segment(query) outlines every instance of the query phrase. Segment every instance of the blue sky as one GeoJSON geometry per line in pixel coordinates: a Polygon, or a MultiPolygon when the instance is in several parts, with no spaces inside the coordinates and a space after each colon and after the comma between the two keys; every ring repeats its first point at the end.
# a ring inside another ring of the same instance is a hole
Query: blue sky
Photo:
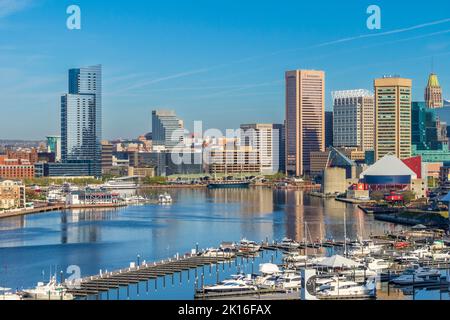
{"type": "Polygon", "coordinates": [[[345,1],[235,0],[157,1],[49,0],[0,0],[0,139],[43,139],[46,135],[59,133],[59,96],[67,90],[67,68],[101,63],[104,67],[103,134],[105,138],[135,137],[150,130],[151,110],[158,108],[174,108],[190,128],[193,120],[203,120],[205,128],[237,128],[241,123],[262,122],[282,122],[284,118],[284,71],[292,69],[322,69],[327,75],[327,109],[330,109],[330,91],[343,89],[372,88],[373,78],[388,74],[396,74],[413,79],[415,99],[421,99],[434,56],[434,71],[439,75],[446,99],[450,98],[450,2],[446,0],[410,1],[349,0],[345,1]],[[382,29],[373,31],[366,28],[366,8],[373,3],[379,5],[382,11],[382,29]],[[66,27],[66,8],[72,4],[80,5],[82,13],[82,29],[69,31],[66,27]]]}

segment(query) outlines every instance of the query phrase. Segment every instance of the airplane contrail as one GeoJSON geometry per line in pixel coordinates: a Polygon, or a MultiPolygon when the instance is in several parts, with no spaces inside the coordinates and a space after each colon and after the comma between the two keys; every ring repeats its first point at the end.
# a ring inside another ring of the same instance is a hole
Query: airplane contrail
{"type": "MultiPolygon", "coordinates": [[[[362,39],[369,38],[379,37],[402,33],[450,22],[450,18],[428,22],[408,27],[391,30],[386,32],[366,34],[334,40],[306,47],[281,50],[256,56],[249,57],[237,60],[224,64],[179,73],[159,78],[137,83],[121,90],[118,92],[128,91],[134,89],[140,88],[165,81],[203,73],[237,64],[251,61],[267,57],[285,53],[318,48],[362,39]]],[[[436,32],[435,35],[446,32],[447,31],[436,32]]]]}

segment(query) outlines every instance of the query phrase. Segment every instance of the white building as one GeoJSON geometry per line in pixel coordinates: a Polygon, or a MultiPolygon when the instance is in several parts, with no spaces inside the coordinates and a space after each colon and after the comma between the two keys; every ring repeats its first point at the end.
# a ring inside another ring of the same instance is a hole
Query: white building
{"type": "Polygon", "coordinates": [[[367,90],[361,89],[355,90],[336,91],[332,93],[333,103],[333,147],[356,147],[363,151],[370,150],[374,150],[375,134],[375,113],[374,94],[367,90]]]}

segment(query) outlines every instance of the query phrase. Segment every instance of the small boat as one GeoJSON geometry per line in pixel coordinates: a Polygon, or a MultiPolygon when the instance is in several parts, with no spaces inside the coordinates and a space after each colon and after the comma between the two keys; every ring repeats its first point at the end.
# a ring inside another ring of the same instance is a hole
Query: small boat
{"type": "Polygon", "coordinates": [[[173,201],[172,196],[171,198],[170,194],[167,193],[159,195],[158,200],[159,203],[162,204],[171,204],[173,201]]]}
{"type": "Polygon", "coordinates": [[[57,284],[56,277],[52,277],[49,283],[45,284],[43,282],[39,282],[37,286],[33,289],[24,290],[22,296],[23,300],[74,300],[74,296],[66,291],[68,290],[64,286],[57,284]]]}
{"type": "Polygon", "coordinates": [[[304,255],[299,254],[301,253],[295,252],[294,253],[290,253],[286,254],[283,258],[283,261],[287,263],[306,263],[308,260],[308,256],[304,255]]]}
{"type": "Polygon", "coordinates": [[[294,249],[298,249],[300,246],[300,244],[292,239],[284,238],[280,244],[279,245],[280,248],[283,249],[290,250],[294,249]]]}
{"type": "Polygon", "coordinates": [[[254,253],[259,251],[261,248],[261,246],[254,241],[251,241],[244,238],[244,239],[241,240],[239,244],[239,251],[244,252],[254,253]]]}
{"type": "Polygon", "coordinates": [[[406,263],[415,263],[419,262],[420,258],[418,256],[414,255],[403,255],[398,257],[397,257],[393,260],[396,262],[405,264],[406,263]]]}
{"type": "Polygon", "coordinates": [[[235,256],[235,252],[234,252],[230,250],[219,248],[211,248],[205,250],[207,251],[200,253],[200,256],[205,257],[216,257],[231,258],[235,256]]]}
{"type": "Polygon", "coordinates": [[[369,255],[375,253],[379,253],[383,248],[383,246],[374,244],[374,242],[370,240],[363,240],[363,241],[350,244],[350,249],[349,254],[352,255],[369,255]]]}

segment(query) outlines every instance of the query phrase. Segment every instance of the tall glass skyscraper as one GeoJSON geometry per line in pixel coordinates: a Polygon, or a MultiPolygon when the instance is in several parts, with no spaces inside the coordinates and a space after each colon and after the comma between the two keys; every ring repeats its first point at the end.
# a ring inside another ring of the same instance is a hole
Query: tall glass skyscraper
{"type": "Polygon", "coordinates": [[[80,164],[80,175],[85,175],[87,171],[92,175],[97,177],[101,176],[101,159],[102,105],[102,69],[101,65],[92,66],[69,70],[69,93],[61,96],[61,125],[62,147],[62,159],[63,163],[80,164]]]}

